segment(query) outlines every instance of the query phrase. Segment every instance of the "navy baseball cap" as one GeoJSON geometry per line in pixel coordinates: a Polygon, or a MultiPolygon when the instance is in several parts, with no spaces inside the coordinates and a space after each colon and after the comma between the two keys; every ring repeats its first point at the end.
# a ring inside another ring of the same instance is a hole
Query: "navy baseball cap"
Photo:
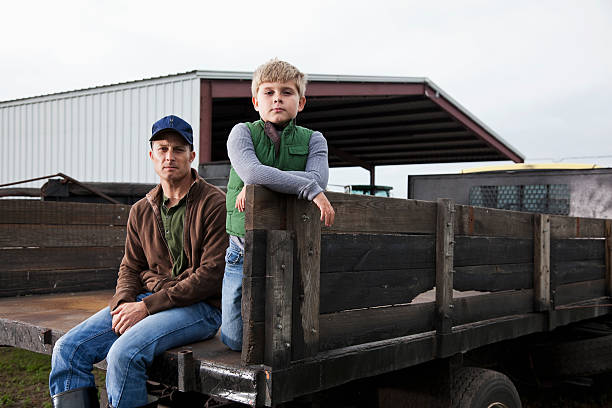
{"type": "Polygon", "coordinates": [[[193,133],[192,128],[189,123],[188,123],[179,117],[174,115],[170,115],[160,119],[152,125],[152,135],[149,141],[153,141],[157,135],[167,131],[170,131],[178,134],[184,138],[190,146],[193,146],[193,133]]]}

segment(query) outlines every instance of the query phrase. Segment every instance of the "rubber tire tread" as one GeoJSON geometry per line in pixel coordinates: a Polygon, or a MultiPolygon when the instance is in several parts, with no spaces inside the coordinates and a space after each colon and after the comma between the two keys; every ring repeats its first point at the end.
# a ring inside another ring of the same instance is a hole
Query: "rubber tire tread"
{"type": "Polygon", "coordinates": [[[486,408],[489,402],[487,396],[491,391],[501,387],[508,396],[507,404],[508,408],[521,408],[522,406],[520,398],[515,387],[509,378],[504,374],[491,370],[474,367],[461,367],[455,374],[451,386],[451,408],[486,408]]]}
{"type": "Polygon", "coordinates": [[[547,345],[544,347],[538,348],[537,353],[542,353],[541,357],[536,355],[536,362],[540,361],[543,366],[537,368],[548,375],[561,376],[586,376],[600,374],[605,372],[612,371],[612,335],[547,345]]]}

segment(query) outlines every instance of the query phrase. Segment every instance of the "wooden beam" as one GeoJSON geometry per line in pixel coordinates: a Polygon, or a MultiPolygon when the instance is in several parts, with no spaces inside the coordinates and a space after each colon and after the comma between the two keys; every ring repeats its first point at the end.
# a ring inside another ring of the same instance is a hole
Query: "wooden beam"
{"type": "Polygon", "coordinates": [[[35,224],[68,225],[80,224],[87,225],[126,225],[130,209],[130,205],[125,205],[61,202],[49,202],[34,200],[14,200],[0,200],[0,224],[35,224]]]}
{"type": "Polygon", "coordinates": [[[246,231],[259,229],[264,230],[281,230],[286,229],[286,196],[272,191],[262,186],[256,185],[247,185],[246,196],[245,227],[246,231]]]}
{"type": "Polygon", "coordinates": [[[260,230],[245,231],[245,256],[243,270],[242,308],[243,328],[243,342],[241,360],[243,365],[262,364],[264,359],[263,346],[265,342],[265,332],[256,324],[264,321],[265,313],[265,284],[267,249],[267,232],[260,230]]]}
{"type": "Polygon", "coordinates": [[[374,168],[373,163],[365,161],[350,153],[342,149],[335,147],[331,145],[328,145],[329,154],[334,155],[341,159],[354,165],[359,166],[363,168],[372,172],[374,168]]]}
{"type": "Polygon", "coordinates": [[[289,231],[267,231],[266,278],[266,307],[264,363],[275,369],[286,367],[290,364],[291,356],[292,310],[293,266],[293,239],[289,231]]]}
{"type": "Polygon", "coordinates": [[[288,229],[294,231],[295,237],[296,263],[295,267],[293,293],[293,359],[297,360],[315,355],[318,351],[319,343],[320,276],[321,256],[321,228],[320,213],[318,209],[313,203],[293,197],[288,197],[287,213],[288,217],[288,229]]]}
{"type": "Polygon", "coordinates": [[[201,80],[200,87],[200,109],[199,132],[199,150],[198,154],[199,158],[198,163],[201,164],[209,162],[212,160],[212,112],[213,106],[212,99],[212,88],[211,81],[201,80]]]}
{"type": "Polygon", "coordinates": [[[534,217],[534,309],[539,312],[544,311],[549,311],[551,308],[551,291],[550,268],[550,220],[549,215],[543,214],[536,214],[534,217]]]}
{"type": "Polygon", "coordinates": [[[449,199],[438,199],[437,204],[436,260],[436,314],[435,327],[438,335],[443,335],[450,334],[452,326],[452,320],[451,313],[453,298],[454,229],[455,209],[453,201],[449,199]]]}
{"type": "Polygon", "coordinates": [[[606,220],[605,223],[606,247],[606,254],[605,258],[606,264],[606,272],[605,276],[606,284],[606,296],[612,296],[612,220],[606,220]]]}

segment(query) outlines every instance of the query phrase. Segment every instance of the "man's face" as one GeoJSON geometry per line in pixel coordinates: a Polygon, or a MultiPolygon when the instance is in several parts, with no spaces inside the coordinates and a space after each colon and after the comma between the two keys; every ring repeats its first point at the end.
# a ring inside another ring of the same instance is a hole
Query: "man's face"
{"type": "Polygon", "coordinates": [[[262,120],[279,125],[285,124],[296,117],[298,112],[303,110],[306,100],[304,96],[300,97],[296,85],[292,82],[265,82],[259,85],[257,96],[252,98],[253,105],[256,111],[258,111],[262,120]]]}
{"type": "Polygon", "coordinates": [[[181,180],[185,177],[190,177],[190,171],[191,163],[195,157],[195,152],[190,151],[190,147],[181,136],[173,133],[167,133],[162,135],[160,139],[152,141],[152,150],[148,153],[154,164],[155,171],[159,175],[160,179],[171,182],[176,182],[181,180]]]}

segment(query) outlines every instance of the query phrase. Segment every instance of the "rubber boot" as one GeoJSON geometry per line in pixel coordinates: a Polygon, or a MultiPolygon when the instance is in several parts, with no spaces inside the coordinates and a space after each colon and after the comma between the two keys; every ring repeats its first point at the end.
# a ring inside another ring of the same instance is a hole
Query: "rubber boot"
{"type": "Polygon", "coordinates": [[[53,396],[52,397],[52,404],[53,408],[100,408],[99,402],[98,400],[96,387],[83,387],[59,393],[53,396]]]}

